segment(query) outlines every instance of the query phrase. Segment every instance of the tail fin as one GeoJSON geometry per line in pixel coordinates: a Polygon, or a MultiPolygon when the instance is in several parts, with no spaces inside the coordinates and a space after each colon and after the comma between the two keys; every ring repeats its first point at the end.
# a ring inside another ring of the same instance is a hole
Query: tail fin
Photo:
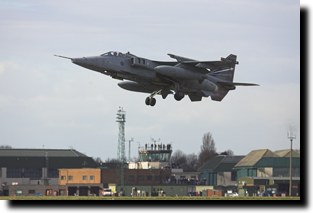
{"type": "Polygon", "coordinates": [[[236,55],[231,54],[225,58],[221,58],[221,61],[230,62],[230,63],[239,64],[239,63],[240,62],[236,61],[237,57],[236,55]]]}
{"type": "Polygon", "coordinates": [[[217,78],[221,80],[221,81],[214,82],[221,86],[218,89],[215,93],[211,95],[211,99],[215,101],[222,101],[222,99],[226,96],[229,91],[229,90],[233,90],[238,86],[259,86],[258,84],[250,83],[241,83],[233,82],[234,75],[235,69],[236,64],[240,64],[237,60],[237,56],[232,54],[231,54],[225,58],[221,58],[221,61],[226,63],[230,65],[229,68],[214,72],[213,75],[217,78]]]}

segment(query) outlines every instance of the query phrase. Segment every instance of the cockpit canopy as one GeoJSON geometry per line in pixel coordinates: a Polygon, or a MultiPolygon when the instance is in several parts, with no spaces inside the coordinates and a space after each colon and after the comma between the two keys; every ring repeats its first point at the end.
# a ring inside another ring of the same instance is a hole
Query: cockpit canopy
{"type": "Polygon", "coordinates": [[[124,56],[125,57],[131,55],[129,52],[125,54],[120,52],[114,51],[110,51],[108,52],[107,52],[101,55],[102,56],[124,56]]]}

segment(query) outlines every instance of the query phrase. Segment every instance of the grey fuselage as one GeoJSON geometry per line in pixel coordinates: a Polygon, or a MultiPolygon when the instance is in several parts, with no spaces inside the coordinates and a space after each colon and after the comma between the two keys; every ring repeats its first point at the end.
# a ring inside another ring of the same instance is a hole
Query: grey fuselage
{"type": "MultiPolygon", "coordinates": [[[[221,101],[229,90],[234,90],[236,87],[236,83],[232,83],[236,64],[238,64],[235,55],[229,55],[226,59],[221,57],[221,61],[199,61],[170,54],[168,55],[178,61],[157,61],[135,56],[129,53],[123,53],[111,51],[98,56],[85,57],[79,58],[70,58],[73,63],[88,69],[99,72],[103,74],[108,75],[115,79],[126,80],[118,84],[121,88],[137,92],[152,93],[147,99],[145,104],[153,106],[155,103],[153,96],[160,94],[164,99],[169,94],[174,94],[175,100],[181,100],[186,95],[190,96],[191,101],[200,101],[203,97],[207,97],[211,96],[211,100],[221,101]]],[[[251,86],[256,84],[237,83],[237,85],[251,86]]],[[[63,56],[58,57],[69,58],[63,56]]]]}

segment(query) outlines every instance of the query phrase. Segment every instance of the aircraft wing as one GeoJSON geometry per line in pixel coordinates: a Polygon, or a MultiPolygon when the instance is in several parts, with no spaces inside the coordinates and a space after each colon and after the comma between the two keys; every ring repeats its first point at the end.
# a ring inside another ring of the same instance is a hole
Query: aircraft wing
{"type": "Polygon", "coordinates": [[[233,63],[224,61],[186,61],[182,62],[179,62],[183,64],[195,66],[195,67],[200,68],[210,69],[211,73],[212,72],[219,70],[226,69],[232,67],[233,63]]]}
{"type": "Polygon", "coordinates": [[[235,64],[238,64],[238,61],[236,61],[237,56],[232,54],[231,54],[225,58],[221,58],[221,60],[219,61],[198,61],[191,59],[187,58],[172,54],[168,54],[170,57],[175,59],[180,63],[186,65],[195,66],[193,67],[201,68],[210,69],[211,72],[218,71],[216,70],[221,70],[229,68],[234,67],[235,64]]]}
{"type": "Polygon", "coordinates": [[[190,61],[195,61],[195,60],[188,58],[176,55],[172,54],[169,53],[168,55],[172,58],[176,59],[178,63],[179,62],[190,61]]]}

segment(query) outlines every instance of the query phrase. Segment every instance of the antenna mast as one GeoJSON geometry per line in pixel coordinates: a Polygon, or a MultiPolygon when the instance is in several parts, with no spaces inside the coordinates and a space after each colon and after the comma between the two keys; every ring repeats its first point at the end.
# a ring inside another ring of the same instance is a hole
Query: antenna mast
{"type": "Polygon", "coordinates": [[[293,140],[296,139],[296,135],[294,127],[290,127],[288,133],[287,131],[287,136],[290,141],[290,156],[289,154],[290,161],[289,176],[290,174],[289,181],[289,196],[292,196],[292,151],[293,153],[292,144],[293,140]]]}
{"type": "Polygon", "coordinates": [[[126,123],[125,117],[126,113],[121,106],[119,109],[117,113],[116,122],[118,122],[119,129],[118,140],[118,148],[117,157],[121,162],[125,162],[126,159],[125,154],[125,121],[126,123]]]}

